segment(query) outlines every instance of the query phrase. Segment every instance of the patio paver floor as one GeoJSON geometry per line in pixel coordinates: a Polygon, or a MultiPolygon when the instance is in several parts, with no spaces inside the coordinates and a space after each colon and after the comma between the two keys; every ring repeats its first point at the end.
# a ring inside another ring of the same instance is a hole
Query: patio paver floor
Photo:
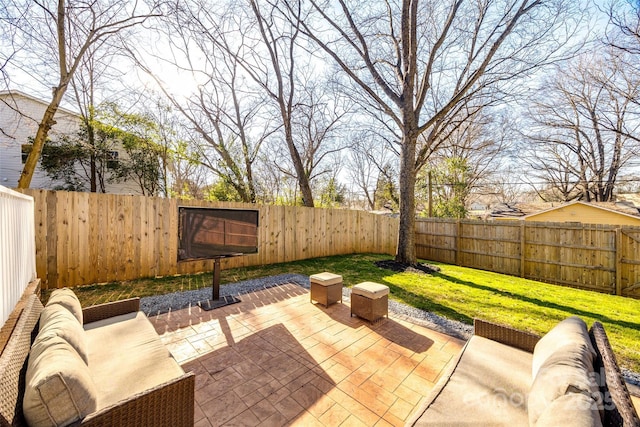
{"type": "Polygon", "coordinates": [[[199,427],[225,425],[258,426],[302,425],[307,426],[373,426],[402,425],[422,399],[432,388],[444,369],[460,351],[465,342],[392,316],[373,325],[356,317],[350,317],[349,305],[338,303],[327,308],[309,303],[309,291],[295,284],[286,284],[240,296],[243,302],[208,312],[195,307],[149,317],[162,339],[185,370],[196,372],[195,425],[199,427]]]}

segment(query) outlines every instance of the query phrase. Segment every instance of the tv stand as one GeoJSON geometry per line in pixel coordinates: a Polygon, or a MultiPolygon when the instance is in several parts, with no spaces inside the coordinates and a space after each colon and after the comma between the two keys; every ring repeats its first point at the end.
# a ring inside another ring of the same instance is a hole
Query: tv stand
{"type": "MultiPolygon", "coordinates": [[[[220,297],[220,273],[221,269],[220,260],[229,256],[226,256],[214,258],[214,264],[212,284],[212,299],[198,302],[198,304],[202,310],[208,311],[240,302],[240,299],[233,296],[228,296],[220,297]]],[[[237,256],[235,253],[231,256],[237,256]]]]}

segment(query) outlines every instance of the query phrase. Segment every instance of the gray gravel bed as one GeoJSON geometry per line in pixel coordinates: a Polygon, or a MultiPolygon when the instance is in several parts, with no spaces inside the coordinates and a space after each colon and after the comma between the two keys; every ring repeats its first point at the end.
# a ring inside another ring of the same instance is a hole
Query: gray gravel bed
{"type": "MultiPolygon", "coordinates": [[[[400,303],[396,301],[389,300],[389,312],[409,319],[413,322],[443,333],[462,339],[468,339],[473,333],[473,326],[445,318],[436,314],[400,303]]],[[[198,302],[210,299],[212,295],[211,287],[194,290],[141,298],[141,310],[149,316],[190,307],[197,306],[198,302]]],[[[309,276],[298,274],[283,274],[262,278],[243,281],[230,284],[220,285],[220,296],[236,296],[288,283],[293,283],[308,289],[310,288],[309,276]]],[[[623,375],[626,381],[640,387],[640,374],[622,368],[623,375]]],[[[351,288],[343,287],[343,302],[350,302],[351,288]]]]}
{"type": "MultiPolygon", "coordinates": [[[[212,297],[212,288],[208,287],[194,290],[147,297],[142,297],[140,303],[141,309],[147,316],[159,314],[195,306],[201,301],[206,301],[212,297]]],[[[310,285],[308,276],[297,274],[282,274],[279,275],[262,278],[243,281],[230,284],[225,284],[220,286],[220,296],[237,296],[248,293],[287,283],[294,283],[309,289],[310,285]]]]}

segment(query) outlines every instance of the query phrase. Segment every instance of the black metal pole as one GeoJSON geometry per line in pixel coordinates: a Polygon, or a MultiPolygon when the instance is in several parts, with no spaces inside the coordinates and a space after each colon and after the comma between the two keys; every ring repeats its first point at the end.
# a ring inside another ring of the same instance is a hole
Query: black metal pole
{"type": "Polygon", "coordinates": [[[213,281],[212,285],[213,291],[212,296],[212,300],[216,301],[220,299],[220,259],[215,257],[214,262],[213,281]]]}

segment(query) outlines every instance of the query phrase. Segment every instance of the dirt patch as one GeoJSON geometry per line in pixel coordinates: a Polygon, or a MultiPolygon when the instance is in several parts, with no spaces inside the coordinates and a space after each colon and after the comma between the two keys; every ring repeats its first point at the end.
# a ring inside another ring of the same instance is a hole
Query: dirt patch
{"type": "Polygon", "coordinates": [[[440,267],[424,263],[416,264],[406,264],[398,262],[394,260],[384,260],[373,262],[377,267],[390,270],[397,272],[409,272],[421,274],[430,274],[441,271],[440,267]]]}

